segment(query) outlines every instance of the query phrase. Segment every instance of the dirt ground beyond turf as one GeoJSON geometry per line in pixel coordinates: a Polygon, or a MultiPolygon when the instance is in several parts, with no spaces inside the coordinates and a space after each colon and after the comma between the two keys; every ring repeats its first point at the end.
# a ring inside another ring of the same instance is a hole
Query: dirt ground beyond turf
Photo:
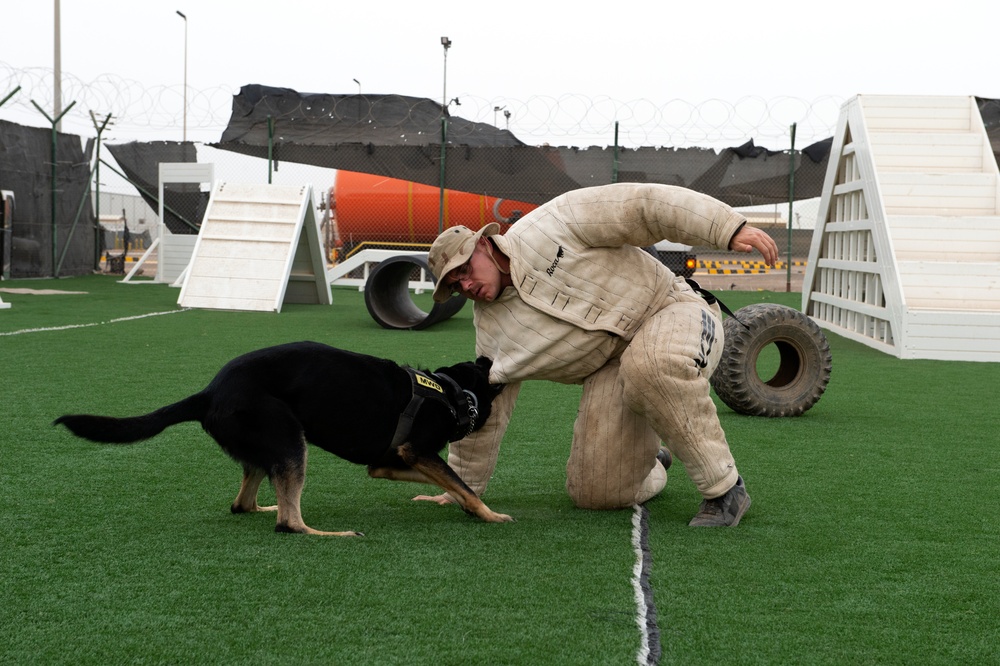
{"type": "Polygon", "coordinates": [[[765,272],[748,274],[712,274],[702,269],[696,271],[692,278],[705,289],[711,291],[724,291],[728,290],[747,291],[763,290],[784,292],[788,291],[801,293],[804,277],[805,267],[793,267],[790,279],[785,270],[772,269],[765,272]]]}

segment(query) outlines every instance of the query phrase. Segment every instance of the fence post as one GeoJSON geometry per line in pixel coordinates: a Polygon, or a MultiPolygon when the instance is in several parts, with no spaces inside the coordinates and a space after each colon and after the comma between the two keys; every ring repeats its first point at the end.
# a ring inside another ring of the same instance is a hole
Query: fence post
{"type": "Polygon", "coordinates": [[[795,192],[794,181],[794,177],[796,165],[795,152],[795,145],[796,123],[791,124],[791,141],[789,179],[789,208],[787,230],[787,249],[786,272],[786,292],[791,292],[791,275],[792,253],[792,229],[793,211],[795,192]]]}
{"type": "Polygon", "coordinates": [[[102,232],[100,224],[100,177],[99,170],[101,159],[100,152],[102,137],[102,133],[111,119],[111,113],[108,114],[99,127],[93,111],[89,112],[97,133],[94,173],[95,193],[95,220],[96,224],[95,235],[95,260],[94,269],[97,270],[100,264],[100,251],[101,245],[100,241],[102,232]]]}
{"type": "Polygon", "coordinates": [[[74,106],[76,102],[72,102],[54,119],[49,116],[34,100],[30,100],[37,110],[43,114],[50,122],[52,126],[51,133],[51,183],[50,188],[51,198],[51,252],[53,277],[57,277],[57,226],[56,201],[57,191],[56,186],[57,182],[57,124],[66,113],[74,106]]]}
{"type": "Polygon", "coordinates": [[[273,120],[270,114],[267,117],[268,139],[267,151],[268,171],[268,184],[272,184],[272,168],[273,146],[273,120]]]}
{"type": "Polygon", "coordinates": [[[617,183],[619,168],[618,146],[619,126],[619,122],[616,120],[614,124],[614,137],[613,160],[613,165],[611,181],[613,183],[617,183]]]}
{"type": "Polygon", "coordinates": [[[441,121],[441,127],[442,131],[441,138],[440,163],[440,175],[439,179],[440,185],[439,212],[439,235],[443,233],[444,227],[443,218],[445,194],[445,169],[446,151],[447,129],[447,121],[446,117],[442,116],[441,121]]]}
{"type": "Polygon", "coordinates": [[[22,88],[19,84],[13,91],[12,91],[0,101],[0,107],[1,107],[22,88]]]}

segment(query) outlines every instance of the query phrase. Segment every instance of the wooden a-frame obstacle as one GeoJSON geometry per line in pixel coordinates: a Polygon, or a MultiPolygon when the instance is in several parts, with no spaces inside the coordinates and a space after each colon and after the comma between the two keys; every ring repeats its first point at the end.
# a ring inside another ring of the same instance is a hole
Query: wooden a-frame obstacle
{"type": "Polygon", "coordinates": [[[899,358],[1000,362],[1000,173],[974,97],[878,96],[862,95],[845,102],[834,138],[802,294],[802,310],[820,326],[899,358]]]}
{"type": "Polygon", "coordinates": [[[222,182],[214,187],[185,276],[178,301],[180,306],[197,308],[280,312],[283,303],[332,304],[332,293],[327,279],[325,257],[313,209],[311,185],[293,186],[239,184],[222,182]]]}

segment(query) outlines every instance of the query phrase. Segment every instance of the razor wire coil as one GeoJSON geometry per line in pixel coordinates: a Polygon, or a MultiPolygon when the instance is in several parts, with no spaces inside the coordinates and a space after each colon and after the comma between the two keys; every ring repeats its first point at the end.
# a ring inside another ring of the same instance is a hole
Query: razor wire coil
{"type": "MultiPolygon", "coordinates": [[[[643,146],[725,148],[752,140],[774,150],[787,149],[790,125],[796,124],[799,147],[832,136],[843,100],[832,95],[809,100],[788,96],[768,99],[750,95],[733,101],[716,98],[693,102],[677,99],[662,101],[639,98],[626,101],[582,94],[538,95],[522,99],[499,97],[488,98],[459,93],[460,107],[449,107],[449,112],[471,121],[508,129],[524,143],[582,147],[617,145],[627,149],[643,146]]],[[[87,81],[63,71],[61,93],[66,106],[75,101],[62,120],[77,133],[87,137],[97,132],[93,122],[111,115],[112,141],[148,140],[169,133],[172,140],[186,117],[187,128],[200,132],[203,141],[215,131],[217,140],[229,122],[235,88],[223,85],[202,89],[187,88],[187,114],[183,85],[148,85],[108,73],[87,81]]],[[[50,110],[54,104],[53,69],[41,67],[17,68],[0,62],[0,98],[21,87],[0,109],[0,118],[13,111],[45,124],[32,102],[50,110]]],[[[280,108],[281,118],[316,113],[304,103],[300,109],[280,108]]],[[[327,111],[336,114],[336,104],[327,111]]]]}

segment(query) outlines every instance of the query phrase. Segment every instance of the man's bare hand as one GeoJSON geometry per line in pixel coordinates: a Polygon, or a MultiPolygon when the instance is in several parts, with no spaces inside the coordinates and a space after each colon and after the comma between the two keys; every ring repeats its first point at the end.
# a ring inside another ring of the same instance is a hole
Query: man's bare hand
{"type": "Polygon", "coordinates": [[[420,495],[413,498],[413,501],[430,501],[438,504],[442,506],[454,503],[454,500],[446,493],[434,496],[420,495]]]}
{"type": "Polygon", "coordinates": [[[748,253],[755,249],[759,251],[767,265],[773,267],[778,258],[778,249],[774,240],[764,232],[756,228],[746,224],[734,235],[730,242],[729,249],[738,252],[748,253]]]}

